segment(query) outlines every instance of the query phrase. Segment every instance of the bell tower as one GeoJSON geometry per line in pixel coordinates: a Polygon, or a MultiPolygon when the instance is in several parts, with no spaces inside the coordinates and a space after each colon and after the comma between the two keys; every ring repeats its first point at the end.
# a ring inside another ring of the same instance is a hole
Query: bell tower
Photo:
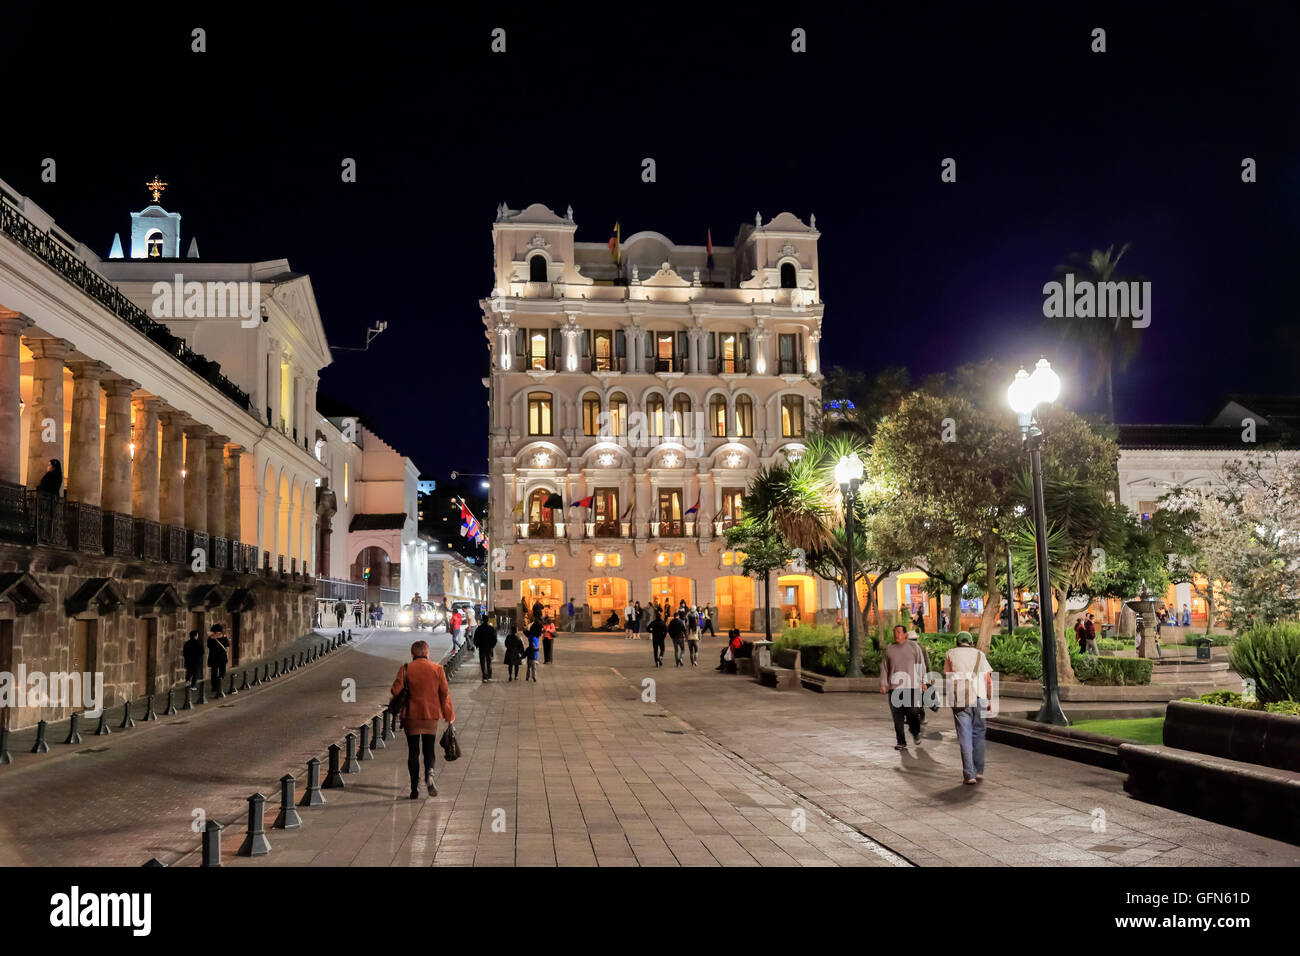
{"type": "Polygon", "coordinates": [[[181,214],[164,210],[158,203],[162,192],[168,185],[155,175],[153,181],[144,185],[151,191],[154,203],[137,212],[131,212],[131,248],[130,257],[134,259],[157,258],[179,258],[181,214]]]}

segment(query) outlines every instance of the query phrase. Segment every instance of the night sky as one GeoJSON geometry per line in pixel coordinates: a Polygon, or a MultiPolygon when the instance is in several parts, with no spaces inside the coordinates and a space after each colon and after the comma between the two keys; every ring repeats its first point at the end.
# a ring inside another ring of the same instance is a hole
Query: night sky
{"type": "Polygon", "coordinates": [[[580,241],[606,241],[617,218],[625,235],[652,228],[683,244],[730,244],[739,224],[787,210],[818,221],[825,318],[822,361],[867,370],[907,364],[916,378],[990,356],[1032,361],[1045,349],[1066,377],[1065,400],[1080,411],[1100,411],[1101,402],[1079,391],[1070,356],[1041,332],[1042,285],[1071,252],[1132,242],[1125,266],[1153,283],[1153,319],[1135,363],[1115,384],[1121,422],[1199,422],[1226,391],[1300,391],[1291,374],[1300,351],[1295,292],[1300,179],[1297,121],[1300,22],[1291,3],[1244,6],[1101,5],[952,12],[930,5],[909,14],[845,11],[772,15],[739,6],[728,20],[712,19],[702,5],[603,4],[584,17],[577,6],[534,3],[523,12],[411,13],[366,20],[366,8],[303,7],[307,14],[175,13],[157,6],[86,15],[53,4],[8,12],[0,44],[5,73],[3,178],[103,256],[149,197],[142,184],[156,173],[171,184],[161,204],[182,214],[182,248],[196,235],[205,260],[288,259],[295,270],[310,273],[330,343],[358,347],[373,321],[390,323],[367,353],[337,351],[320,389],[357,409],[430,477],[486,469],[485,340],[477,300],[491,291],[491,227],[497,204],[573,206],[580,241]],[[940,183],[940,159],[957,158],[958,183],[940,183]],[[1090,31],[1106,27],[1108,53],[1090,53],[1090,31]],[[507,54],[489,52],[491,29],[507,29],[507,54]],[[192,27],[206,28],[208,53],[190,53],[192,27]],[[1258,183],[1241,183],[1242,157],[1258,160],[1258,183]],[[358,160],[358,183],[339,181],[344,156],[358,160]],[[808,53],[790,52],[792,28],[807,29],[808,53]],[[57,159],[57,183],[40,182],[41,160],[57,159]],[[641,158],[656,159],[658,182],[641,182],[641,158]]]}

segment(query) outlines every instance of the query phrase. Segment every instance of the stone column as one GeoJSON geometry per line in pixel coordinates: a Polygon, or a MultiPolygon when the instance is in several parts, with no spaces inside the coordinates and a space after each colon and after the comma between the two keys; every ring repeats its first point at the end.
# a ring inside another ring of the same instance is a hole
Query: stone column
{"type": "Polygon", "coordinates": [[[105,364],[86,359],[77,359],[68,362],[74,376],[74,387],[67,469],[67,499],[95,506],[100,506],[102,491],[101,447],[99,422],[100,410],[100,380],[109,370],[105,364]]]}
{"type": "Polygon", "coordinates": [[[241,455],[244,449],[239,445],[231,443],[224,446],[223,473],[224,507],[226,535],[231,541],[242,541],[241,476],[241,455]]]}
{"type": "Polygon", "coordinates": [[[20,449],[21,445],[20,380],[20,335],[32,322],[16,312],[0,310],[0,450],[0,481],[18,484],[21,478],[20,449]]]}
{"type": "Polygon", "coordinates": [[[267,404],[270,411],[270,427],[278,430],[280,426],[280,420],[284,415],[284,411],[281,406],[281,366],[282,360],[281,345],[278,339],[271,338],[268,344],[268,351],[270,368],[269,383],[270,392],[267,404]]]}
{"type": "Polygon", "coordinates": [[[195,423],[185,426],[185,503],[184,512],[185,526],[192,531],[206,533],[208,529],[207,517],[206,450],[206,439],[211,430],[208,426],[195,423]]]}
{"type": "Polygon", "coordinates": [[[210,434],[206,440],[206,515],[208,533],[212,536],[230,538],[226,526],[224,480],[224,448],[228,440],[225,435],[210,434]]]}
{"type": "Polygon", "coordinates": [[[27,481],[28,487],[35,488],[45,473],[49,459],[57,459],[65,469],[67,464],[64,448],[63,370],[65,357],[73,350],[72,344],[64,339],[24,337],[24,341],[32,352],[34,361],[32,399],[29,410],[29,435],[27,481]]]}
{"type": "Polygon", "coordinates": [[[118,377],[106,377],[100,382],[107,395],[107,402],[102,464],[102,485],[101,506],[103,510],[132,515],[132,462],[130,450],[131,440],[131,397],[138,384],[132,381],[118,377]]]}
{"type": "Polygon", "coordinates": [[[185,527],[185,497],[184,427],[192,422],[188,415],[172,409],[167,409],[160,414],[162,429],[162,442],[160,460],[160,520],[163,524],[180,528],[185,527]]]}
{"type": "Polygon", "coordinates": [[[135,418],[132,434],[134,447],[131,488],[132,509],[133,517],[159,521],[159,478],[158,417],[160,401],[148,393],[140,392],[134,396],[132,402],[135,418]]]}

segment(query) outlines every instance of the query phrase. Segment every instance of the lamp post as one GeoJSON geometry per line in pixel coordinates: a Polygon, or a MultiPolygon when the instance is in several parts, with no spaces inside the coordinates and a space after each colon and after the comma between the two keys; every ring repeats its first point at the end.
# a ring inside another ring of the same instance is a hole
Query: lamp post
{"type": "Polygon", "coordinates": [[[1060,380],[1046,359],[1042,357],[1031,374],[1020,368],[1008,390],[1008,402],[1017,415],[1023,439],[1030,452],[1033,487],[1043,672],[1043,705],[1035,719],[1039,722],[1065,726],[1069,723],[1060,706],[1056,664],[1056,651],[1051,590],[1048,563],[1045,507],[1043,492],[1041,449],[1044,434],[1036,418],[1037,407],[1041,404],[1054,402],[1060,393],[1060,380]]]}
{"type": "Polygon", "coordinates": [[[846,677],[862,677],[857,625],[856,576],[853,531],[857,490],[864,472],[864,466],[857,453],[839,458],[834,470],[835,481],[840,487],[845,507],[845,527],[847,559],[848,649],[849,658],[846,677]]]}

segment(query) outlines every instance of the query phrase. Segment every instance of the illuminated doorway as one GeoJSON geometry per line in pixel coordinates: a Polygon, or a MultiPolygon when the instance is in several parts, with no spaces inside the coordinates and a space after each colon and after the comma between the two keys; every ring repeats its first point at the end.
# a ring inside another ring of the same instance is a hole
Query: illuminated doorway
{"type": "Polygon", "coordinates": [[[693,605],[693,582],[690,578],[678,576],[661,576],[650,579],[650,597],[652,602],[656,602],[662,605],[667,604],[675,612],[681,601],[685,601],[688,605],[693,605]]]}
{"type": "Polygon", "coordinates": [[[593,623],[598,623],[604,620],[612,610],[618,612],[621,618],[624,607],[628,604],[629,584],[627,579],[612,577],[602,577],[586,579],[586,600],[591,609],[593,623]]]}
{"type": "Polygon", "coordinates": [[[550,578],[529,578],[521,580],[520,591],[522,600],[527,602],[530,610],[536,602],[540,601],[543,606],[544,614],[549,614],[553,621],[558,619],[558,612],[563,602],[563,583],[560,579],[550,578]]]}
{"type": "Polygon", "coordinates": [[[814,624],[817,607],[816,586],[813,578],[808,575],[791,574],[782,576],[777,579],[777,591],[782,617],[788,627],[797,620],[801,624],[814,624]]]}
{"type": "Polygon", "coordinates": [[[718,630],[728,630],[734,627],[743,630],[751,630],[755,603],[755,579],[737,575],[717,577],[714,582],[718,615],[718,630]]]}

